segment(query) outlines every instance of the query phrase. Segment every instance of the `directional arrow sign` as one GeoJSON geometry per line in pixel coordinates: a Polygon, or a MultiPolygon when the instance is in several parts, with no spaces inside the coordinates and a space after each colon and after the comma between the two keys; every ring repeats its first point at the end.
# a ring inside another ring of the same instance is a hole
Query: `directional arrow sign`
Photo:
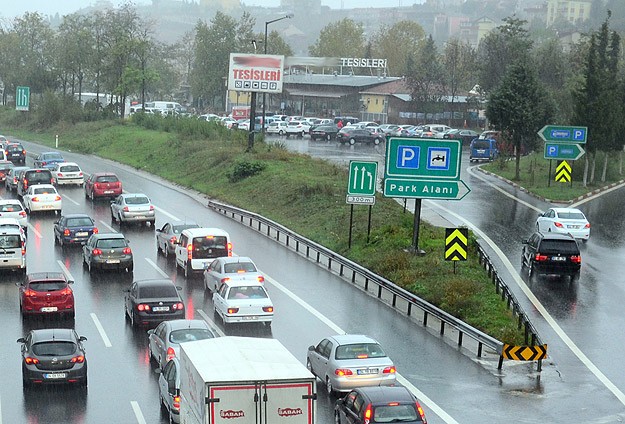
{"type": "Polygon", "coordinates": [[[403,198],[439,199],[446,200],[460,200],[466,196],[470,191],[469,187],[462,180],[456,181],[437,181],[389,178],[384,179],[384,196],[388,197],[403,198]]]}
{"type": "Polygon", "coordinates": [[[584,155],[585,151],[579,144],[547,142],[544,147],[544,159],[569,160],[576,160],[580,158],[584,155]]]}
{"type": "Polygon", "coordinates": [[[587,127],[565,126],[560,126],[546,125],[537,133],[543,141],[560,142],[570,142],[584,144],[586,143],[587,135],[587,127]]]}
{"type": "Polygon", "coordinates": [[[375,196],[377,179],[377,162],[350,161],[349,172],[349,179],[347,193],[348,195],[369,196],[375,196]]]}

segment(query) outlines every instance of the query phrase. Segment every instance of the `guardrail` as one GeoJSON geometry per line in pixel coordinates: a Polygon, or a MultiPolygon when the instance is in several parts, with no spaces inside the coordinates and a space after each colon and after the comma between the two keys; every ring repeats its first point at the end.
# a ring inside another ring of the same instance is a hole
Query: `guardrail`
{"type": "Polygon", "coordinates": [[[477,342],[477,356],[482,357],[483,347],[487,347],[498,353],[502,351],[503,343],[473,327],[455,317],[396,285],[392,282],[374,273],[354,262],[302,236],[279,224],[260,215],[245,210],[221,203],[209,200],[208,207],[245,225],[259,232],[291,249],[344,278],[362,289],[419,322],[419,318],[415,313],[415,308],[422,312],[421,322],[427,327],[429,318],[433,317],[439,321],[439,333],[442,337],[448,327],[458,331],[457,344],[462,347],[464,335],[477,342]]]}

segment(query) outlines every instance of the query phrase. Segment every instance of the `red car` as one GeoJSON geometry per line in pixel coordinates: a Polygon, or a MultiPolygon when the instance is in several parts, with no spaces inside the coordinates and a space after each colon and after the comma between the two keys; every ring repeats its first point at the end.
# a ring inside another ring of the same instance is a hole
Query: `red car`
{"type": "Polygon", "coordinates": [[[122,183],[114,173],[108,173],[104,172],[102,173],[97,173],[91,174],[84,184],[85,197],[95,200],[97,198],[114,198],[121,194],[122,194],[122,183]]]}
{"type": "Polygon", "coordinates": [[[73,282],[68,280],[64,273],[58,272],[40,272],[28,274],[23,282],[19,285],[20,303],[20,310],[23,317],[30,316],[54,315],[61,314],[73,318],[75,313],[74,306],[74,298],[73,291],[70,286],[73,282]]]}

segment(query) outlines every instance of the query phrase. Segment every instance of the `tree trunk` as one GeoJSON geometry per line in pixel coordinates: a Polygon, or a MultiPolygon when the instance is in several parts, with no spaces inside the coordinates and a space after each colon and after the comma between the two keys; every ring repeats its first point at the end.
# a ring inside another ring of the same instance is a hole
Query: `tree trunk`
{"type": "Polygon", "coordinates": [[[619,151],[619,175],[622,175],[623,167],[623,150],[619,151]]]}
{"type": "Polygon", "coordinates": [[[588,154],[586,154],[585,157],[584,167],[583,178],[583,186],[586,187],[587,187],[588,183],[588,173],[589,165],[588,154]]]}
{"type": "Polygon", "coordinates": [[[591,159],[590,178],[590,184],[594,184],[595,180],[596,160],[596,152],[594,152],[591,159]]]}
{"type": "Polygon", "coordinates": [[[605,152],[603,164],[603,168],[601,178],[601,182],[604,183],[605,183],[606,179],[608,162],[608,152],[605,152]]]}
{"type": "Polygon", "coordinates": [[[515,171],[515,181],[519,181],[520,179],[520,164],[521,154],[521,150],[522,149],[518,148],[515,153],[516,158],[515,171]]]}

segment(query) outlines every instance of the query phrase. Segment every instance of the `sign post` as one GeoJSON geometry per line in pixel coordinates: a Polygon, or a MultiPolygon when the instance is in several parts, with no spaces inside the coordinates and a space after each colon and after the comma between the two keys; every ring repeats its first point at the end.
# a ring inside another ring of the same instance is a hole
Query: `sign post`
{"type": "Polygon", "coordinates": [[[587,127],[577,126],[565,126],[545,125],[538,133],[542,140],[546,142],[559,142],[563,143],[568,142],[583,144],[585,144],[587,139],[587,127]]]}
{"type": "Polygon", "coordinates": [[[353,209],[355,204],[363,204],[369,206],[367,233],[367,242],[369,242],[371,223],[372,206],[375,204],[375,196],[377,188],[377,181],[378,163],[366,161],[350,161],[348,185],[347,190],[346,203],[350,204],[350,222],[349,231],[348,248],[351,248],[353,219],[353,209]]]}
{"type": "Polygon", "coordinates": [[[16,90],[16,110],[21,111],[29,111],[29,109],[30,87],[26,86],[18,86],[16,90]]]}

